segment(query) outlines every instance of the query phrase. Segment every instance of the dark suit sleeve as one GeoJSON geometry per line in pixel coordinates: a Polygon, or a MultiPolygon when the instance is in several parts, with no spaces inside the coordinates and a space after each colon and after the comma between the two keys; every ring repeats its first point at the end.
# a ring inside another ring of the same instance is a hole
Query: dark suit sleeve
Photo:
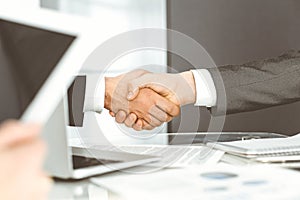
{"type": "Polygon", "coordinates": [[[217,68],[209,69],[215,84],[217,92],[217,105],[211,109],[212,115],[232,114],[242,112],[252,111],[266,108],[274,106],[292,103],[300,100],[300,51],[290,51],[278,57],[264,60],[251,62],[241,65],[228,65],[217,68]]]}

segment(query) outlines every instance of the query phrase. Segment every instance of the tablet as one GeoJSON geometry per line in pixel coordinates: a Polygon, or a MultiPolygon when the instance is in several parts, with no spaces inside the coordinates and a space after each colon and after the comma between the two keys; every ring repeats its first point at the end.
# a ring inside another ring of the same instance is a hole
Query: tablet
{"type": "Polygon", "coordinates": [[[28,11],[12,9],[0,9],[0,111],[0,122],[9,119],[19,119],[43,124],[47,121],[62,98],[73,79],[80,69],[88,55],[95,49],[97,44],[89,34],[92,32],[86,19],[78,17],[60,14],[48,10],[28,11]]]}

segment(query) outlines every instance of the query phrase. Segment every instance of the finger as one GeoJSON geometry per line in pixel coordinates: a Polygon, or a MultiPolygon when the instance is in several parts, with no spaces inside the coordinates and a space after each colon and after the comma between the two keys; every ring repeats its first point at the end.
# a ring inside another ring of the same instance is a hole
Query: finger
{"type": "Polygon", "coordinates": [[[128,93],[127,98],[129,101],[133,100],[137,97],[139,93],[139,88],[140,90],[139,86],[134,84],[135,83],[130,82],[129,84],[128,82],[128,93]]]}
{"type": "Polygon", "coordinates": [[[144,121],[143,122],[143,129],[146,130],[152,130],[155,128],[148,123],[149,122],[144,121]]]}
{"type": "Polygon", "coordinates": [[[143,128],[143,120],[142,119],[138,119],[134,125],[133,124],[132,128],[137,131],[141,131],[143,128]]]}
{"type": "Polygon", "coordinates": [[[142,88],[149,88],[156,92],[157,93],[163,96],[165,96],[169,95],[173,93],[168,86],[168,81],[164,79],[164,76],[158,74],[148,73],[128,82],[127,86],[128,92],[127,99],[130,101],[136,98],[142,88]]]}
{"type": "Polygon", "coordinates": [[[151,85],[150,81],[151,81],[149,76],[148,75],[150,74],[146,74],[141,76],[140,77],[128,82],[128,92],[127,99],[130,101],[134,99],[138,96],[139,92],[140,89],[146,87],[150,84],[151,85]]]}
{"type": "Polygon", "coordinates": [[[149,124],[143,126],[143,130],[149,130],[149,131],[154,129],[154,127],[149,124]]]}
{"type": "Polygon", "coordinates": [[[12,158],[15,160],[13,161],[14,165],[12,167],[18,168],[16,169],[18,172],[20,166],[22,166],[22,171],[27,173],[29,174],[38,172],[41,168],[42,168],[46,152],[46,146],[44,142],[40,139],[35,139],[34,141],[25,143],[24,144],[20,144],[16,146],[6,150],[2,152],[2,156],[3,155],[5,154],[6,158],[12,158]]]}
{"type": "Polygon", "coordinates": [[[33,191],[31,199],[36,200],[44,200],[48,199],[48,193],[49,193],[51,188],[53,184],[53,180],[50,178],[42,174],[37,177],[37,180],[35,185],[35,189],[33,191]]]}
{"type": "Polygon", "coordinates": [[[159,120],[153,116],[151,116],[150,121],[147,122],[153,127],[157,127],[161,126],[163,122],[159,120]]]}
{"type": "Polygon", "coordinates": [[[163,112],[165,112],[169,115],[173,117],[178,116],[180,113],[180,106],[177,105],[171,102],[166,99],[161,99],[157,101],[156,104],[163,112]]]}
{"type": "Polygon", "coordinates": [[[122,122],[123,124],[126,119],[127,115],[125,111],[119,110],[121,111],[118,111],[115,118],[116,122],[121,124],[122,122]]]}
{"type": "Polygon", "coordinates": [[[127,127],[132,128],[132,127],[135,123],[137,120],[137,116],[135,114],[131,113],[127,116],[127,117],[124,123],[127,127]]]}
{"type": "Polygon", "coordinates": [[[21,159],[24,159],[24,163],[28,163],[26,164],[28,168],[27,171],[31,171],[29,170],[35,171],[40,170],[43,166],[44,161],[47,149],[46,144],[43,140],[39,139],[36,140],[30,143],[23,148],[21,147],[19,150],[19,156],[22,157],[24,157],[21,159]],[[23,158],[25,157],[27,157],[27,158],[23,158]]]}
{"type": "Polygon", "coordinates": [[[115,113],[111,111],[109,111],[109,114],[112,116],[110,117],[115,117],[115,113]]]}
{"type": "Polygon", "coordinates": [[[21,142],[25,142],[33,139],[34,138],[38,137],[38,135],[41,131],[41,126],[33,124],[22,124],[16,121],[8,121],[3,124],[0,129],[0,149],[3,148],[11,146],[21,142]]]}
{"type": "Polygon", "coordinates": [[[162,122],[168,122],[172,120],[172,117],[165,112],[161,110],[161,109],[156,106],[153,106],[149,111],[149,113],[157,119],[162,122]]]}

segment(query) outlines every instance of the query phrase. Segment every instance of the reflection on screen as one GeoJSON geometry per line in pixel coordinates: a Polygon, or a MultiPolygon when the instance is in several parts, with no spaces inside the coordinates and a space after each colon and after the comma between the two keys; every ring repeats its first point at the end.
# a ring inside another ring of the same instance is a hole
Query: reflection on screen
{"type": "MultiPolygon", "coordinates": [[[[4,120],[13,118],[16,119],[20,118],[22,114],[30,103],[54,68],[73,41],[75,37],[32,27],[19,24],[3,20],[0,19],[0,123],[4,120]]],[[[47,102],[45,102],[45,106],[47,106],[47,102]]]]}

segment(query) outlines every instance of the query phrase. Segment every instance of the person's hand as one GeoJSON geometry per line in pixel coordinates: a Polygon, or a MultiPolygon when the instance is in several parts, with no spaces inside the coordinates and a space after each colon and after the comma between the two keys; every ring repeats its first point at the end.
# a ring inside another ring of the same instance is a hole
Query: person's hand
{"type": "Polygon", "coordinates": [[[167,74],[148,73],[141,76],[132,80],[128,84],[128,94],[127,96],[128,100],[132,100],[137,97],[141,88],[149,88],[153,90],[162,96],[165,97],[177,105],[183,106],[195,102],[196,98],[196,94],[195,83],[194,78],[192,72],[188,71],[189,72],[185,72],[177,74],[167,74]]]}
{"type": "Polygon", "coordinates": [[[150,72],[143,70],[136,70],[125,74],[111,78],[105,78],[106,85],[105,92],[105,102],[104,107],[109,110],[110,110],[112,115],[119,112],[118,117],[116,120],[119,123],[125,123],[126,126],[131,127],[138,130],[138,125],[142,124],[145,129],[150,130],[155,127],[159,126],[164,122],[170,121],[173,117],[178,115],[180,111],[180,107],[167,99],[161,96],[152,90],[148,89],[140,90],[139,95],[134,99],[130,101],[127,100],[128,88],[128,83],[132,80],[150,72]]]}
{"type": "MultiPolygon", "coordinates": [[[[131,101],[135,99],[139,94],[141,88],[149,88],[153,90],[162,96],[168,99],[177,105],[184,105],[194,103],[196,98],[195,84],[194,79],[192,72],[184,72],[179,74],[164,74],[146,73],[141,76],[129,81],[128,86],[128,94],[127,98],[131,101]]],[[[127,121],[127,123],[132,124],[133,122],[133,127],[137,130],[144,129],[142,122],[138,119],[135,124],[133,121],[137,117],[131,116],[124,119],[125,113],[120,111],[115,114],[111,114],[116,117],[116,120],[120,122],[127,121]]]]}
{"type": "Polygon", "coordinates": [[[19,200],[19,199],[28,200],[35,200],[46,199],[52,182],[45,174],[42,169],[46,148],[44,143],[38,136],[40,132],[40,127],[36,125],[25,125],[14,121],[3,123],[0,128],[0,158],[1,162],[0,169],[0,199],[19,200]]]}

